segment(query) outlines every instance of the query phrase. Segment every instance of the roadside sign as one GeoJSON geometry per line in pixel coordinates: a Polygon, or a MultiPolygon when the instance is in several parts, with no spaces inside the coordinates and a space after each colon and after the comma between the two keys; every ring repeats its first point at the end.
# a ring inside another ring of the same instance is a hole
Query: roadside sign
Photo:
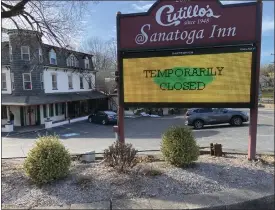
{"type": "Polygon", "coordinates": [[[195,107],[244,107],[249,108],[255,106],[256,80],[256,38],[258,10],[256,2],[228,5],[223,5],[217,0],[209,0],[203,1],[199,0],[185,1],[158,0],[146,13],[122,14],[117,14],[118,60],[121,78],[119,82],[121,91],[119,95],[121,105],[129,107],[195,107]]]}

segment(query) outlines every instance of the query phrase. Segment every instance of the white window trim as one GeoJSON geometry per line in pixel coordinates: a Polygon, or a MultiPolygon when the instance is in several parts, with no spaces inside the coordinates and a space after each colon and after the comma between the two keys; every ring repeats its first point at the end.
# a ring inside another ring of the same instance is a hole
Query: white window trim
{"type": "Polygon", "coordinates": [[[57,58],[56,51],[53,49],[52,48],[49,52],[49,56],[50,64],[55,65],[57,65],[57,58]],[[55,59],[55,63],[53,63],[51,62],[51,58],[54,58],[55,59]]]}
{"type": "Polygon", "coordinates": [[[32,80],[31,73],[24,73],[22,74],[23,80],[23,89],[26,90],[32,90],[32,80]],[[31,89],[25,89],[25,84],[24,75],[28,75],[26,74],[30,75],[30,81],[26,81],[26,82],[30,82],[31,85],[31,89]]]}
{"type": "Polygon", "coordinates": [[[68,74],[68,89],[73,89],[74,88],[73,85],[73,75],[72,74],[68,74]],[[70,87],[69,83],[70,85],[70,82],[69,78],[70,78],[71,76],[71,81],[72,87],[70,87]]]}
{"type": "Polygon", "coordinates": [[[12,47],[13,46],[9,45],[9,51],[10,61],[13,61],[12,51],[12,47]]]}
{"type": "Polygon", "coordinates": [[[79,78],[80,84],[79,82],[80,87],[79,85],[80,89],[84,89],[84,83],[83,76],[80,75],[79,78]],[[82,88],[81,85],[81,78],[82,80],[82,88]]]}
{"type": "Polygon", "coordinates": [[[56,73],[52,73],[51,75],[52,89],[53,90],[58,90],[58,85],[57,78],[57,74],[56,73]],[[53,82],[53,75],[55,75],[56,81],[56,86],[54,89],[53,82]]]}
{"type": "Polygon", "coordinates": [[[30,61],[30,47],[28,46],[21,46],[21,59],[24,60],[23,58],[23,54],[27,54],[25,53],[23,53],[23,49],[22,51],[23,47],[27,47],[28,51],[28,55],[29,59],[24,61],[30,61]]]}
{"type": "Polygon", "coordinates": [[[88,89],[93,89],[92,86],[92,79],[93,78],[89,77],[88,84],[88,89]]]}
{"type": "Polygon", "coordinates": [[[11,90],[14,90],[15,89],[14,84],[14,73],[10,73],[10,78],[11,76],[10,80],[11,78],[11,90]]]}
{"type": "Polygon", "coordinates": [[[68,67],[79,67],[79,61],[75,55],[74,54],[70,54],[70,57],[69,55],[66,61],[68,67]]]}
{"type": "Polygon", "coordinates": [[[89,69],[90,69],[90,61],[88,57],[85,57],[84,61],[85,65],[85,69],[89,69]],[[88,64],[88,68],[86,66],[86,64],[88,64]]]}
{"type": "Polygon", "coordinates": [[[6,73],[1,73],[1,90],[7,91],[5,90],[7,90],[7,74],[6,73]],[[4,74],[5,74],[5,78],[4,76],[5,80],[5,81],[4,81],[2,76],[4,74]],[[5,86],[6,86],[4,89],[3,87],[3,81],[4,83],[5,82],[5,86]]]}
{"type": "Polygon", "coordinates": [[[39,62],[42,63],[43,61],[43,57],[42,48],[40,46],[39,51],[39,62]],[[41,59],[40,60],[40,58],[41,58],[41,59]]]}
{"type": "Polygon", "coordinates": [[[43,91],[44,89],[44,74],[42,73],[40,73],[40,86],[43,91]],[[43,85],[42,86],[42,84],[43,84],[43,85]]]}

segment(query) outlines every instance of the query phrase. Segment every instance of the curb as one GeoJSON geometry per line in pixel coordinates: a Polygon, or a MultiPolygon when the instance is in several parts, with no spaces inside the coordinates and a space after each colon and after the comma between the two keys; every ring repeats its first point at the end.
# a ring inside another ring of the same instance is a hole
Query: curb
{"type": "MultiPolygon", "coordinates": [[[[51,128],[43,128],[39,129],[33,130],[18,132],[19,131],[7,132],[0,132],[5,135],[2,136],[7,137],[15,135],[19,135],[28,133],[32,133],[45,130],[50,130],[51,128]]],[[[139,116],[134,116],[128,115],[130,116],[125,116],[125,118],[129,119],[133,119],[141,117],[139,116]]],[[[59,125],[61,126],[56,126],[56,127],[60,127],[64,125],[59,125]]],[[[81,122],[85,121],[84,119],[83,121],[79,121],[81,122]]],[[[68,125],[67,123],[66,125],[68,125]]],[[[53,128],[54,128],[53,126],[52,129],[53,128]]]]}
{"type": "MultiPolygon", "coordinates": [[[[247,152],[238,151],[233,149],[224,149],[223,152],[223,154],[230,155],[247,155],[247,152]]],[[[156,153],[160,153],[160,150],[141,150],[137,152],[142,154],[140,155],[152,155],[156,153]]],[[[200,155],[210,155],[210,150],[204,150],[210,147],[208,147],[200,147],[200,155]]],[[[19,157],[2,157],[1,159],[5,160],[12,159],[24,159],[28,156],[20,156],[22,157],[17,156],[19,157]]],[[[263,153],[256,153],[256,155],[261,156],[274,156],[274,152],[267,152],[263,153]]],[[[102,160],[102,158],[103,152],[96,152],[95,155],[96,160],[102,160]]],[[[72,158],[75,157],[83,155],[85,155],[85,153],[72,153],[70,154],[72,158]]]]}
{"type": "Polygon", "coordinates": [[[180,198],[176,198],[175,196],[144,199],[146,198],[128,199],[120,199],[111,201],[101,201],[92,203],[80,204],[74,204],[61,206],[35,207],[34,208],[10,205],[2,205],[2,209],[205,209],[209,210],[220,209],[274,209],[274,188],[273,184],[270,186],[253,186],[246,189],[230,189],[226,191],[221,191],[212,193],[202,194],[190,194],[180,198]]]}

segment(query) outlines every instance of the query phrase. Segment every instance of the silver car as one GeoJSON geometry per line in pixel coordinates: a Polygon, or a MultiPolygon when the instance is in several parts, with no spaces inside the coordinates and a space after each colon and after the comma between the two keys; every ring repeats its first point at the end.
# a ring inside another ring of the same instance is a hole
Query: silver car
{"type": "Polygon", "coordinates": [[[190,126],[194,126],[195,129],[200,129],[204,127],[204,125],[211,125],[229,123],[234,126],[240,126],[244,123],[242,122],[247,122],[249,121],[249,117],[247,113],[242,111],[230,109],[222,108],[195,108],[191,109],[188,109],[186,113],[186,120],[187,118],[186,124],[190,126]]]}

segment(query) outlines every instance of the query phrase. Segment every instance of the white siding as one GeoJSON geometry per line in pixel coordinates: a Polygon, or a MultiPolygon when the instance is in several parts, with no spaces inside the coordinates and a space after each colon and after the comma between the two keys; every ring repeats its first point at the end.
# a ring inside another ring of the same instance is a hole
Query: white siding
{"type": "MultiPolygon", "coordinates": [[[[71,71],[64,72],[63,70],[59,71],[61,70],[55,71],[54,69],[50,69],[50,68],[46,71],[44,71],[44,85],[45,93],[49,93],[68,92],[74,92],[87,91],[91,90],[89,88],[88,81],[84,78],[83,77],[84,89],[80,89],[80,79],[79,77],[83,74],[76,73],[72,73],[73,79],[73,89],[69,89],[68,82],[68,75],[71,74],[71,71]],[[57,77],[57,90],[52,90],[52,79],[51,75],[56,73],[57,77]]],[[[92,88],[94,87],[95,81],[95,77],[96,76],[92,75],[92,88]]]]}
{"type": "MultiPolygon", "coordinates": [[[[2,94],[10,94],[12,93],[11,86],[11,82],[10,71],[5,68],[2,68],[2,72],[0,73],[5,73],[6,75],[7,89],[5,90],[1,90],[2,94]]],[[[2,83],[1,86],[2,88],[2,83]]]]}
{"type": "MultiPolygon", "coordinates": [[[[61,110],[59,110],[59,114],[58,116],[54,115],[56,114],[55,111],[55,103],[53,106],[53,112],[54,116],[50,117],[49,118],[53,121],[65,120],[65,115],[63,114],[61,114],[61,110]]],[[[47,119],[48,118],[44,118],[43,109],[43,105],[40,105],[40,110],[41,124],[45,124],[45,122],[47,119]]],[[[49,104],[46,105],[47,111],[48,114],[49,112],[49,104]]],[[[61,106],[60,107],[61,109],[61,106]]]]}
{"type": "Polygon", "coordinates": [[[14,126],[21,126],[20,113],[20,106],[8,106],[10,107],[10,111],[14,114],[14,126]]]}

